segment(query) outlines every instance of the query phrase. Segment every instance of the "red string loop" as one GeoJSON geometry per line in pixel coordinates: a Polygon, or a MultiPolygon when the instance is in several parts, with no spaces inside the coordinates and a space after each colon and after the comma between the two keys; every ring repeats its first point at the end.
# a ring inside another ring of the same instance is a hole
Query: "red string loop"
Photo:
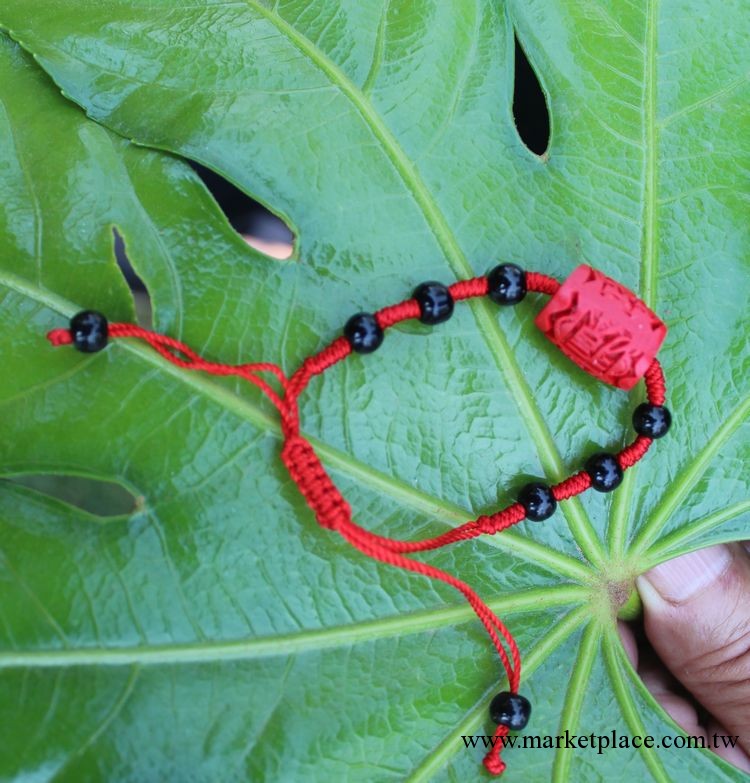
{"type": "MultiPolygon", "coordinates": [[[[468,585],[450,574],[406,555],[434,549],[487,534],[496,534],[524,520],[526,512],[521,503],[516,502],[493,514],[480,516],[438,536],[415,541],[401,541],[371,533],[354,522],[351,508],[328,474],[310,442],[300,432],[298,397],[312,379],[348,356],[352,350],[345,337],[339,337],[318,353],[305,359],[290,379],[276,364],[264,362],[233,365],[208,361],[182,342],[132,324],[114,323],[107,326],[110,338],[132,338],[144,340],[169,362],[183,369],[202,371],[218,376],[239,376],[259,388],[279,411],[284,443],[281,452],[281,459],[321,527],[336,531],[353,546],[371,558],[448,584],[462,594],[484,626],[503,665],[511,691],[517,694],[520,683],[521,659],[515,640],[505,625],[468,585]],[[275,390],[261,374],[272,374],[281,390],[275,390]]],[[[416,300],[410,299],[378,311],[375,318],[383,330],[404,320],[420,317],[420,308],[416,300]]],[[[580,471],[552,487],[554,500],[561,501],[579,494],[591,487],[592,481],[587,471],[580,471]]],[[[644,376],[649,403],[663,405],[666,393],[664,376],[660,364],[654,358],[644,376]]],[[[509,728],[500,724],[495,732],[490,750],[484,758],[484,766],[493,775],[500,775],[506,767],[500,756],[509,728]]],[[[448,290],[455,301],[487,295],[488,280],[484,276],[453,283],[448,290]]],[[[622,468],[626,470],[644,456],[653,441],[639,435],[632,443],[620,451],[617,457],[622,468]]],[[[527,290],[553,295],[560,289],[560,282],[546,275],[531,272],[526,274],[527,290]]],[[[73,343],[70,329],[50,330],[47,336],[53,346],[73,343]]]]}

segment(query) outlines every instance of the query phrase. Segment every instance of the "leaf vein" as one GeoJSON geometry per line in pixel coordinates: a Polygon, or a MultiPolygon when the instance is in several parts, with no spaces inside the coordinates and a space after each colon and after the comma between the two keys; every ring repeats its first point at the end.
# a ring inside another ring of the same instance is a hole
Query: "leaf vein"
{"type": "MultiPolygon", "coordinates": [[[[249,639],[220,642],[206,640],[190,643],[133,647],[71,648],[44,650],[14,650],[0,652],[0,669],[44,667],[49,668],[72,666],[180,665],[223,660],[249,660],[356,645],[377,639],[421,633],[443,627],[456,625],[474,620],[476,616],[471,608],[462,603],[350,624],[249,639]]],[[[580,610],[588,612],[589,589],[574,585],[563,585],[558,587],[536,588],[488,600],[487,604],[497,613],[510,616],[516,613],[572,604],[585,604],[580,610]]]]}

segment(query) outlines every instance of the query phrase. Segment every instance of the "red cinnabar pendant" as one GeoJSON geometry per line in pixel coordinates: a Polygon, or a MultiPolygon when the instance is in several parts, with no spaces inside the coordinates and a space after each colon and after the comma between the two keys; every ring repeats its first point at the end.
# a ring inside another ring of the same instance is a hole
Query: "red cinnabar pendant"
{"type": "Polygon", "coordinates": [[[600,380],[626,390],[631,389],[646,372],[666,335],[666,326],[636,295],[616,281],[586,265],[580,265],[565,281],[535,319],[536,324],[548,338],[579,366],[600,380]]]}

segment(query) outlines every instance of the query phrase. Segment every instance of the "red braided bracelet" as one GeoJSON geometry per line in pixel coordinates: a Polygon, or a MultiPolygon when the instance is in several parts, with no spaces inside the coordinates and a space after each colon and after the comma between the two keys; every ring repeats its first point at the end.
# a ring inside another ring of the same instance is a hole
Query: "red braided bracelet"
{"type": "Polygon", "coordinates": [[[347,541],[369,557],[439,580],[459,589],[483,623],[505,668],[509,689],[496,695],[490,705],[490,716],[497,725],[494,745],[483,760],[488,771],[499,775],[506,767],[500,756],[503,736],[526,725],[532,707],[518,692],[522,664],[515,640],[504,624],[467,584],[443,571],[405,555],[504,530],[523,520],[542,521],[552,516],[558,503],[592,487],[605,493],[618,487],[625,471],[645,455],[653,440],[666,434],[672,420],[665,405],[665,381],[656,354],[666,334],[666,327],[640,299],[614,280],[583,264],[562,285],[547,275],[525,272],[513,264],[501,264],[486,275],[446,286],[431,281],[418,286],[408,300],[373,313],[358,313],[345,324],[344,333],[320,352],[305,359],[290,378],[273,363],[229,365],[204,360],[184,343],[131,324],[111,323],[96,311],[84,311],[73,317],[69,329],[53,329],[46,335],[53,345],[73,344],[86,354],[104,349],[109,338],[142,338],[170,362],[182,368],[222,375],[238,375],[261,389],[279,411],[284,442],[280,456],[321,527],[338,531],[347,541]],[[441,535],[420,541],[399,541],[371,533],[354,523],[350,507],[331,480],[309,441],[300,432],[298,397],[312,379],[353,352],[369,353],[381,346],[385,330],[401,321],[417,318],[425,324],[439,324],[452,316],[455,301],[487,295],[499,305],[517,304],[529,290],[553,296],[534,321],[566,355],[597,378],[626,390],[644,378],[648,402],[636,407],[632,421],[638,437],[616,454],[596,453],[587,460],[584,468],[553,487],[538,481],[523,486],[515,502],[494,514],[481,516],[441,535]],[[273,373],[281,389],[279,394],[260,374],[273,373]]]}

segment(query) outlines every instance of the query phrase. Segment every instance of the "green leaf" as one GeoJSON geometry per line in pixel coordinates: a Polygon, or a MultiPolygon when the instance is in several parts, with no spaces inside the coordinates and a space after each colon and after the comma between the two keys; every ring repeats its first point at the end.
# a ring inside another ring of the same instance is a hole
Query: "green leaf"
{"type": "MultiPolygon", "coordinates": [[[[133,303],[112,255],[114,227],[150,293],[156,326],[218,361],[278,361],[288,372],[336,335],[348,314],[401,300],[419,281],[480,275],[501,258],[560,277],[585,261],[638,290],[670,326],[661,357],[676,424],[612,498],[594,493],[565,503],[553,518],[424,556],[470,582],[507,621],[522,650],[524,690],[534,705],[534,733],[679,733],[633,673],[616,635],[615,618],[638,573],[680,552],[748,535],[747,246],[748,18],[739,2],[708,1],[699,13],[677,2],[607,5],[557,0],[502,4],[489,0],[236,3],[101,1],[82,10],[71,0],[4,1],[0,23],[35,59],[4,38],[0,71],[0,283],[3,291],[2,476],[61,474],[118,483],[134,497],[133,513],[97,514],[10,480],[0,490],[0,719],[4,730],[0,778],[22,780],[465,780],[479,777],[482,749],[466,750],[460,735],[490,732],[485,705],[499,686],[498,664],[478,620],[451,590],[368,560],[316,523],[279,461],[279,431],[273,408],[255,390],[175,369],[147,348],[122,340],[92,357],[48,345],[43,335],[82,307],[96,307],[113,319],[133,319],[133,303]],[[204,163],[283,216],[298,235],[294,259],[277,263],[252,250],[235,235],[191,169],[171,153],[204,163]],[[541,79],[551,113],[552,139],[543,159],[530,153],[517,136],[512,119],[514,29],[541,79]],[[90,118],[62,96],[42,69],[90,118]]],[[[529,476],[560,480],[595,447],[616,449],[628,439],[630,412],[643,393],[628,395],[587,378],[535,332],[532,296],[511,311],[483,302],[460,305],[452,321],[426,334],[392,331],[377,355],[355,356],[311,384],[302,401],[302,425],[364,526],[397,538],[427,536],[504,505],[529,476]]],[[[740,780],[745,776],[707,752],[645,749],[603,754],[542,750],[506,751],[507,780],[596,780],[625,778],[740,780]]]]}

